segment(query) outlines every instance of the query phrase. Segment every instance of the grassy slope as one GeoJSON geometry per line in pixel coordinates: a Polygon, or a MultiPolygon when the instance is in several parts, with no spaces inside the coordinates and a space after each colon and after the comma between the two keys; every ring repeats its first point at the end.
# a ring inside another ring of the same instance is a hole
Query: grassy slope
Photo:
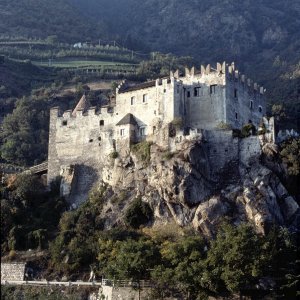
{"type": "Polygon", "coordinates": [[[32,87],[37,83],[50,82],[54,79],[54,75],[51,72],[33,65],[30,63],[21,62],[17,62],[7,59],[6,59],[4,64],[0,64],[0,85],[4,87],[9,91],[11,95],[17,97],[25,94],[31,91],[32,87]]]}

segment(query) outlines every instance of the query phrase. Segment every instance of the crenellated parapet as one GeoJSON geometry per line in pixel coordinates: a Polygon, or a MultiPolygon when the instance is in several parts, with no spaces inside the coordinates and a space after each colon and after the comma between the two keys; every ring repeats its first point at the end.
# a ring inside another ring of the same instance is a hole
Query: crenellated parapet
{"type": "Polygon", "coordinates": [[[236,68],[235,63],[228,64],[224,61],[223,63],[216,62],[216,67],[212,67],[211,64],[206,65],[201,65],[199,72],[195,67],[190,68],[185,68],[185,72],[184,75],[180,75],[179,70],[173,71],[170,72],[170,78],[180,79],[184,77],[188,78],[192,78],[196,76],[201,78],[202,77],[214,75],[212,76],[226,76],[230,81],[234,81],[243,85],[249,89],[249,92],[255,92],[263,95],[266,91],[264,87],[255,82],[250,78],[243,74],[236,68]]]}
{"type": "Polygon", "coordinates": [[[249,89],[250,92],[256,92],[262,95],[264,94],[266,90],[265,91],[264,87],[255,82],[250,78],[246,77],[247,76],[243,74],[235,67],[235,63],[234,62],[230,65],[226,64],[226,74],[228,79],[234,81],[238,82],[242,84],[249,89]]]}

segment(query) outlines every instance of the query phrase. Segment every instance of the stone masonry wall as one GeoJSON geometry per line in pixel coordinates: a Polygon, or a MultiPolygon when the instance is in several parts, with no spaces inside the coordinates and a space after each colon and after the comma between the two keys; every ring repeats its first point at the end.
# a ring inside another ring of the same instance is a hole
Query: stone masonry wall
{"type": "Polygon", "coordinates": [[[24,263],[1,263],[1,281],[22,281],[24,280],[25,268],[26,264],[24,263]]]}

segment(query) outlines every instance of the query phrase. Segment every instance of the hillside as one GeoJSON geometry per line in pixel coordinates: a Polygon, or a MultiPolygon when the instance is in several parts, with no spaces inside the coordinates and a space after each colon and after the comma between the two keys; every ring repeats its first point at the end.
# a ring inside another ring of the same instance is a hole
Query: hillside
{"type": "Polygon", "coordinates": [[[287,111],[293,114],[291,122],[292,127],[299,127],[297,120],[300,114],[299,109],[300,79],[299,72],[300,50],[300,5],[298,0],[258,0],[236,1],[204,0],[200,1],[190,0],[181,1],[177,0],[170,1],[146,0],[142,2],[138,0],[58,0],[52,1],[40,0],[36,1],[30,0],[13,1],[4,0],[0,1],[0,33],[2,37],[7,36],[13,37],[20,36],[44,38],[53,35],[57,35],[59,40],[65,42],[71,42],[90,40],[95,42],[99,39],[117,40],[119,44],[133,50],[170,52],[177,55],[192,55],[198,63],[212,63],[225,60],[229,62],[235,61],[240,70],[266,87],[270,112],[272,103],[284,103],[287,107],[287,111]]]}
{"type": "Polygon", "coordinates": [[[0,65],[0,96],[2,99],[6,97],[20,97],[25,94],[29,93],[31,89],[40,85],[41,84],[50,83],[54,78],[53,72],[47,70],[33,65],[28,61],[24,62],[19,62],[11,60],[6,58],[4,63],[0,65]]]}
{"type": "Polygon", "coordinates": [[[36,38],[45,38],[52,35],[57,35],[60,41],[69,41],[74,42],[91,38],[103,37],[104,25],[97,22],[92,22],[82,14],[80,10],[70,4],[68,0],[54,0],[50,1],[44,0],[0,0],[0,33],[2,37],[10,37],[14,36],[36,38]]]}

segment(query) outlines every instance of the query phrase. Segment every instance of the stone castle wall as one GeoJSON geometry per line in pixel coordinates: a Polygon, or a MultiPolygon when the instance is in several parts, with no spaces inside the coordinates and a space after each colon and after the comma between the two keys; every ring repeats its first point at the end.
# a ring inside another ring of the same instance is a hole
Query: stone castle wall
{"type": "Polygon", "coordinates": [[[166,149],[173,151],[181,147],[177,145],[182,141],[193,139],[202,134],[202,130],[208,131],[204,136],[209,142],[210,147],[208,149],[212,165],[222,166],[238,154],[235,140],[231,135],[215,129],[221,122],[229,124],[234,128],[239,128],[250,120],[257,126],[265,110],[263,94],[263,89],[235,71],[234,65],[229,66],[225,64],[217,64],[217,69],[213,69],[208,65],[205,69],[202,65],[200,73],[196,73],[194,67],[190,70],[186,69],[186,75],[180,77],[178,72],[170,74],[170,77],[142,84],[136,87],[128,87],[124,82],[116,89],[116,105],[112,107],[103,107],[99,110],[92,108],[61,113],[55,108],[51,110],[50,117],[49,149],[48,164],[48,183],[64,173],[65,169],[75,165],[73,177],[80,181],[75,184],[77,188],[74,202],[79,203],[93,184],[100,179],[105,179],[100,171],[108,160],[111,153],[118,152],[123,156],[129,153],[131,143],[147,139],[166,149]],[[175,137],[170,136],[169,127],[172,121],[180,122],[179,127],[183,128],[182,132],[177,132],[175,137]],[[127,124],[120,122],[129,112],[134,120],[133,124],[127,124]],[[219,144],[222,144],[222,151],[219,144]]]}
{"type": "Polygon", "coordinates": [[[24,280],[25,270],[26,264],[24,263],[1,263],[1,281],[22,281],[24,280]]]}

